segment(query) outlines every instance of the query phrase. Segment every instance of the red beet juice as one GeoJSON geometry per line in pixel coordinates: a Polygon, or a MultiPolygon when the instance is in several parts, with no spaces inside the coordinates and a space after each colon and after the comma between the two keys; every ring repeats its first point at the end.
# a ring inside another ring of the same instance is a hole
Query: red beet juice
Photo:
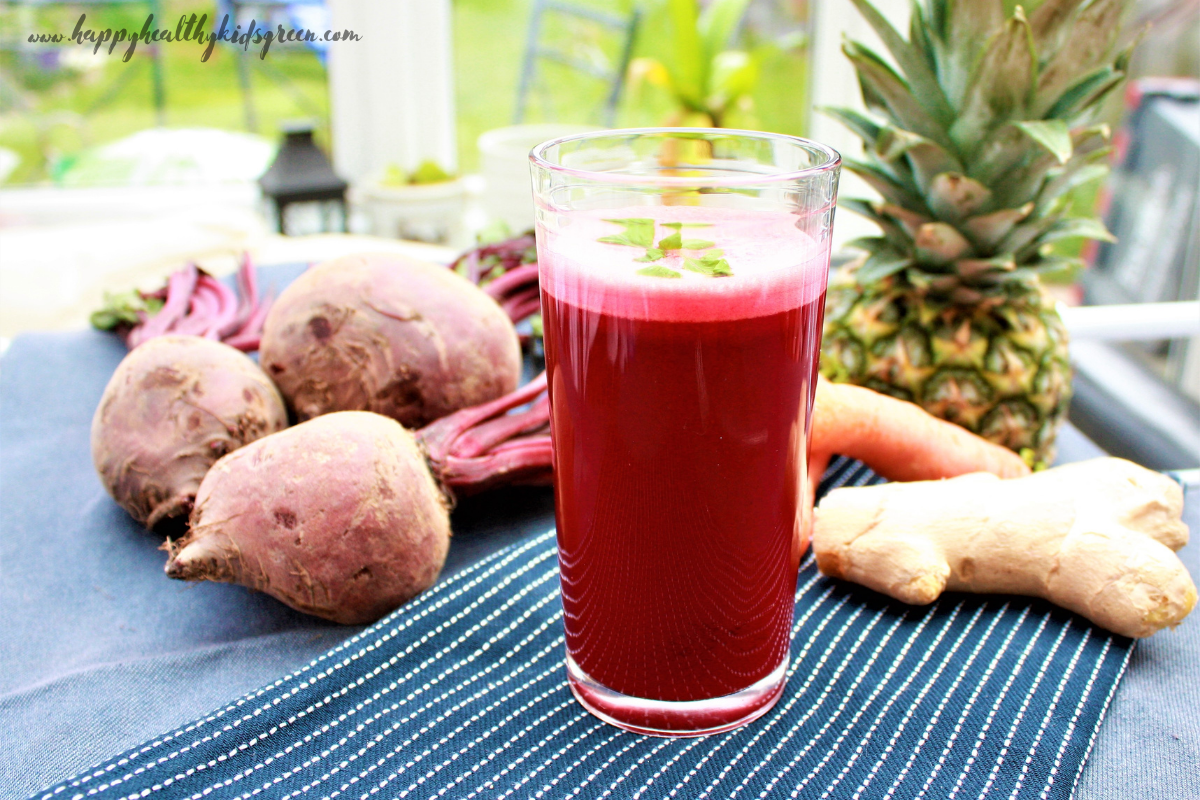
{"type": "Polygon", "coordinates": [[[551,411],[559,553],[568,655],[588,678],[615,693],[659,701],[694,701],[737,694],[779,670],[787,657],[798,561],[807,432],[822,319],[827,256],[784,212],[647,205],[599,214],[576,214],[556,232],[538,228],[543,316],[551,411]],[[647,219],[656,245],[666,238],[668,247],[644,248],[647,219]]]}

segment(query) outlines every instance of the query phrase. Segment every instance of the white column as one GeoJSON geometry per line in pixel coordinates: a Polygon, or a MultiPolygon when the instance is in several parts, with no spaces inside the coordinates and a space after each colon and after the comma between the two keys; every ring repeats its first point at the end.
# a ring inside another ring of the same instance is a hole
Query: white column
{"type": "MultiPolygon", "coordinates": [[[[843,39],[848,38],[862,42],[890,61],[889,54],[869,25],[849,0],[813,0],[810,46],[810,95],[813,107],[809,125],[810,137],[837,150],[845,157],[862,157],[861,141],[839,122],[816,110],[826,106],[842,106],[864,110],[857,78],[852,65],[841,50],[843,39]]],[[[850,239],[878,234],[877,226],[862,217],[845,210],[839,210],[834,225],[834,251],[850,239]]],[[[873,0],[873,4],[887,17],[902,35],[907,36],[909,6],[907,0],[873,0]]],[[[877,194],[860,179],[846,170],[842,170],[838,196],[876,198],[877,194]]]]}
{"type": "Polygon", "coordinates": [[[390,0],[381,3],[361,0],[329,0],[334,31],[350,29],[363,38],[330,44],[328,63],[334,166],[339,175],[354,184],[377,174],[392,163],[409,172],[427,159],[451,173],[457,171],[450,0],[390,0]]]}

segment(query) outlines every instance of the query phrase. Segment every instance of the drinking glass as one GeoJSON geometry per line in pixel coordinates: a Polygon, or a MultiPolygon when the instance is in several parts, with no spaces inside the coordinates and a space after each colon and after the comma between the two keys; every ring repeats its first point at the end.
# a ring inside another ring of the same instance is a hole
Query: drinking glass
{"type": "Polygon", "coordinates": [[[683,736],[721,732],[751,721],[773,707],[785,686],[797,571],[803,549],[808,429],[815,386],[840,157],[827,146],[785,135],[718,129],[645,129],[592,132],[548,141],[531,152],[554,468],[557,531],[570,689],[589,712],[614,725],[645,734],[683,736]]]}

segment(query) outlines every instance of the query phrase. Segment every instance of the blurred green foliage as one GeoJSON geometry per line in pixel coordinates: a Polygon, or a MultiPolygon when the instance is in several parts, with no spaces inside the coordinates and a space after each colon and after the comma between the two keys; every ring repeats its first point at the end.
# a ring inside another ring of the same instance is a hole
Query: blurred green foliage
{"type": "MultiPolygon", "coordinates": [[[[26,56],[8,47],[0,52],[0,146],[15,150],[22,160],[8,183],[48,182],[81,151],[156,125],[149,49],[139,44],[130,62],[121,62],[122,48],[92,56],[90,48],[63,48],[56,56],[50,44],[26,56]]],[[[533,0],[452,0],[459,172],[478,169],[477,138],[482,132],[512,123],[533,0]]],[[[806,52],[794,36],[783,44],[745,23],[730,41],[753,62],[757,77],[743,103],[731,103],[723,123],[802,135],[806,122],[806,52]]],[[[216,48],[208,62],[200,62],[201,46],[194,43],[162,44],[166,97],[165,123],[171,127],[200,126],[244,130],[245,119],[236,59],[244,56],[226,46],[216,48]]],[[[282,120],[312,115],[297,99],[298,95],[322,111],[318,139],[328,137],[328,100],[324,68],[312,50],[274,46],[268,56],[269,64],[289,78],[284,86],[267,76],[252,54],[252,92],[259,133],[275,139],[282,120]]],[[[37,33],[70,33],[80,12],[87,12],[87,26],[140,29],[149,7],[138,4],[105,7],[62,4],[16,7],[0,4],[0,24],[8,41],[37,33]]],[[[642,16],[633,56],[663,60],[676,43],[669,36],[673,0],[575,0],[581,4],[625,14],[638,2],[642,16]]],[[[667,124],[678,109],[677,98],[669,89],[644,83],[627,87],[616,121],[619,126],[667,124]]],[[[578,75],[547,70],[555,97],[553,122],[595,123],[599,91],[578,75]]],[[[186,0],[163,1],[164,24],[172,28],[181,14],[215,14],[215,4],[186,0]]],[[[793,0],[756,0],[754,5],[792,15],[793,0]]]]}
{"type": "MultiPolygon", "coordinates": [[[[93,55],[91,47],[43,45],[37,59],[6,48],[0,53],[0,146],[16,151],[22,161],[7,183],[32,183],[48,181],[85,148],[106,143],[156,125],[150,51],[140,43],[128,63],[122,61],[124,45],[93,55]]],[[[161,44],[166,93],[165,122],[168,127],[206,127],[245,130],[243,96],[237,77],[237,57],[253,59],[250,81],[259,134],[276,139],[281,121],[312,115],[297,99],[298,95],[321,111],[319,138],[327,134],[328,104],[325,70],[316,54],[304,47],[273,45],[268,56],[270,64],[288,77],[285,85],[268,78],[258,67],[258,57],[218,45],[207,62],[200,61],[204,47],[194,42],[161,44]]],[[[148,6],[136,3],[122,6],[39,5],[34,9],[5,6],[0,22],[6,37],[59,32],[69,35],[80,13],[87,13],[86,27],[140,30],[149,12],[148,6]]],[[[216,5],[190,0],[168,0],[162,4],[163,27],[174,28],[181,14],[209,14],[209,29],[216,5]]]]}

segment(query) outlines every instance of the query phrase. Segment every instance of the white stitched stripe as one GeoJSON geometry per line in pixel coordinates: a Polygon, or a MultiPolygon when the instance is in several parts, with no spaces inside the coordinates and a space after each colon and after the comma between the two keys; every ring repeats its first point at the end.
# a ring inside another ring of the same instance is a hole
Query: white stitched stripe
{"type": "Polygon", "coordinates": [[[375,641],[320,673],[218,731],[147,764],[143,764],[120,778],[106,783],[106,787],[118,784],[161,765],[201,744],[211,740],[276,705],[285,697],[293,696],[303,689],[310,688],[389,640],[427,615],[462,595],[527,552],[555,535],[553,529],[536,537],[507,553],[502,551],[447,579],[443,585],[448,586],[474,573],[480,573],[472,579],[450,591],[443,590],[442,594],[428,593],[418,596],[406,606],[399,625],[382,633],[376,628],[367,628],[298,670],[236,701],[208,717],[147,744],[134,754],[121,758],[106,767],[72,780],[69,787],[74,788],[127,764],[134,759],[222,717],[261,696],[290,682],[339,653],[346,651],[368,636],[379,636],[375,641]]]}
{"type": "Polygon", "coordinates": [[[942,752],[917,796],[918,800],[925,795],[931,785],[947,762],[947,757],[954,746],[966,720],[975,703],[1000,662],[1028,613],[1028,607],[1022,611],[1016,624],[1011,628],[985,670],[984,674],[976,685],[952,730],[947,742],[942,752]]]}
{"type": "MultiPolygon", "coordinates": [[[[430,639],[457,620],[467,618],[470,610],[479,605],[495,593],[496,589],[514,580],[518,574],[522,574],[545,559],[545,555],[534,559],[525,566],[500,581],[497,586],[487,591],[464,609],[408,645],[366,676],[361,676],[334,693],[297,714],[297,718],[310,714],[317,708],[328,705],[336,698],[346,695],[349,691],[362,685],[370,677],[376,677],[385,670],[399,663],[404,656],[414,651],[418,645],[430,639]]],[[[470,628],[456,640],[442,650],[437,654],[386,687],[387,691],[393,691],[423,669],[453,650],[463,641],[496,617],[493,613],[470,628]]],[[[282,750],[283,754],[288,754],[300,747],[309,744],[338,724],[336,720],[315,729],[282,750]]],[[[529,590],[547,581],[556,574],[556,569],[551,569],[527,586],[510,600],[509,605],[529,590]]],[[[237,775],[233,780],[240,780],[265,765],[265,760],[251,769],[237,775]]],[[[310,760],[299,767],[288,771],[283,775],[289,777],[312,763],[310,760]]],[[[206,763],[204,768],[212,768],[223,758],[219,756],[206,763]]],[[[206,791],[202,790],[190,796],[192,800],[197,800],[204,795],[206,791]]],[[[269,734],[260,734],[254,743],[266,739],[269,734]]],[[[132,800],[132,796],[141,796],[136,793],[125,800],[132,800]]],[[[245,742],[241,747],[245,750],[245,742]]]]}
{"type": "Polygon", "coordinates": [[[966,676],[970,668],[1006,611],[1008,607],[1007,602],[998,611],[971,652],[966,663],[962,667],[936,708],[917,743],[914,747],[901,771],[886,793],[885,800],[892,797],[898,788],[902,784],[921,749],[929,738],[944,709],[962,681],[966,676]]]}
{"type": "MultiPolygon", "coordinates": [[[[833,782],[826,786],[821,795],[822,799],[829,797],[830,792],[840,783],[862,754],[892,706],[919,674],[951,628],[962,606],[961,601],[954,608],[935,637],[933,642],[926,647],[916,666],[909,670],[907,677],[882,707],[860,741],[855,751],[847,761],[833,782]]],[[[882,680],[886,682],[890,676],[890,672],[898,667],[920,632],[920,626],[905,645],[889,672],[882,680]]],[[[933,615],[929,614],[921,620],[922,627],[933,615]]],[[[934,681],[940,672],[940,668],[934,674],[934,681]]]]}
{"type": "MultiPolygon", "coordinates": [[[[789,665],[788,676],[793,675],[805,658],[821,632],[832,620],[834,615],[849,599],[847,594],[827,612],[794,661],[789,665]]],[[[702,758],[676,787],[672,791],[677,791],[684,783],[725,745],[743,735],[744,728],[738,728],[730,732],[702,758]]],[[[828,658],[828,649],[820,658],[817,667],[812,670],[799,690],[792,692],[792,697],[784,708],[774,714],[767,727],[773,726],[787,709],[812,681],[821,664],[828,658]]],[[[820,597],[806,609],[806,613],[793,625],[792,633],[793,637],[799,630],[832,593],[834,587],[830,586],[820,597]]],[[[633,796],[637,798],[661,773],[661,769],[633,796]]],[[[839,641],[846,631],[846,625],[836,636],[829,650],[839,641]]],[[[858,611],[850,617],[850,622],[857,617],[858,611]]],[[[704,740],[698,739],[696,745],[704,740]]]]}
{"type": "MultiPolygon", "coordinates": [[[[868,660],[865,668],[856,678],[847,691],[833,714],[801,750],[784,767],[780,769],[760,794],[760,800],[765,800],[776,783],[797,764],[800,759],[816,745],[845,710],[861,682],[905,618],[907,612],[897,619],[868,660]]],[[[883,688],[894,673],[894,669],[888,672],[886,678],[880,680],[868,698],[855,713],[845,730],[848,731],[883,688]]],[[[820,764],[793,791],[790,796],[795,797],[801,788],[822,768],[837,746],[835,745],[820,764]]],[[[793,728],[785,738],[789,738],[799,728],[793,728]]],[[[878,616],[882,618],[882,611],[878,616]]]]}
{"type": "Polygon", "coordinates": [[[1093,667],[1078,703],[1072,716],[1049,773],[1046,784],[1039,796],[1041,800],[1045,800],[1053,785],[1064,753],[1074,733],[1077,721],[1089,696],[1095,680],[1112,641],[1111,636],[1105,641],[1100,658],[1093,667]]]}
{"type": "Polygon", "coordinates": [[[1018,730],[1031,701],[1037,695],[1037,691],[1063,640],[1071,625],[1070,621],[1060,629],[1050,650],[1044,659],[1011,724],[992,769],[977,799],[982,800],[990,790],[995,781],[997,774],[1004,762],[1010,745],[1018,730]]]}
{"type": "Polygon", "coordinates": [[[1073,672],[1079,657],[1084,650],[1091,633],[1089,628],[1079,643],[1060,680],[1025,760],[1016,781],[1010,798],[1016,798],[1019,792],[1046,729],[1054,715],[1058,703],[1073,672]]]}
{"type": "MultiPolygon", "coordinates": [[[[1075,777],[1072,782],[1071,795],[1073,795],[1083,770],[1089,759],[1102,723],[1105,718],[1112,700],[1128,665],[1129,660],[1136,645],[1136,640],[1132,640],[1130,646],[1125,649],[1123,658],[1097,717],[1093,730],[1083,756],[1078,765],[1075,777]]],[[[1113,639],[1109,636],[1106,644],[1111,646],[1113,639]]]]}
{"type": "MultiPolygon", "coordinates": [[[[536,753],[540,751],[579,722],[589,718],[587,712],[577,707],[575,713],[564,723],[545,736],[536,744],[525,750],[521,756],[509,763],[465,796],[464,800],[470,800],[483,790],[493,788],[497,783],[536,753]]],[[[533,774],[531,771],[527,777],[507,791],[504,796],[508,796],[517,788],[527,782],[533,774]]],[[[572,743],[578,741],[587,731],[572,739],[572,743]]]]}
{"type": "Polygon", "coordinates": [[[872,767],[867,776],[854,791],[851,800],[857,800],[892,753],[896,742],[930,690],[936,685],[942,674],[977,622],[987,604],[983,603],[979,606],[946,654],[932,676],[928,678],[908,708],[884,749],[883,753],[872,767]]]}
{"type": "Polygon", "coordinates": [[[1005,681],[981,727],[974,745],[947,800],[954,800],[976,759],[993,721],[1005,697],[1021,671],[1028,656],[1049,621],[1048,613],[1041,620],[1030,641],[1021,654],[1005,681]]]}
{"type": "MultiPolygon", "coordinates": [[[[326,752],[333,752],[386,716],[406,705],[439,683],[444,678],[473,662],[480,652],[485,652],[528,620],[538,610],[557,598],[559,591],[555,588],[521,612],[516,619],[498,631],[467,657],[445,669],[423,685],[361,723],[326,752]]],[[[494,663],[479,671],[469,673],[465,679],[390,726],[374,740],[377,742],[404,724],[438,705],[464,688],[483,679],[495,669],[505,664],[526,646],[534,641],[562,615],[556,611],[494,663]]],[[[439,653],[421,664],[414,672],[432,664],[470,635],[515,605],[535,588],[540,587],[556,575],[556,570],[550,570],[529,584],[439,653]]],[[[317,780],[284,796],[289,798],[305,792],[341,771],[339,764],[317,780]]],[[[553,643],[531,660],[506,676],[505,680],[511,679],[537,661],[553,648],[553,643]]],[[[382,694],[397,688],[398,684],[393,684],[359,704],[342,718],[350,715],[370,704],[382,694]]],[[[493,687],[489,685],[481,688],[473,695],[459,702],[454,708],[458,708],[490,691],[493,687]]],[[[323,754],[286,773],[282,777],[289,777],[321,760],[323,754]]],[[[347,763],[357,760],[370,747],[374,747],[372,743],[349,758],[347,763]]]]}
{"type": "MultiPolygon", "coordinates": [[[[842,661],[828,679],[824,689],[813,704],[776,744],[763,760],[747,774],[730,795],[731,799],[749,784],[750,780],[778,754],[786,743],[825,702],[830,696],[841,674],[851,663],[853,656],[866,641],[873,629],[881,620],[883,615],[877,611],[872,617],[842,661]]],[[[891,629],[881,639],[871,657],[872,663],[902,621],[903,616],[894,622],[891,629]]],[[[865,670],[859,672],[848,691],[844,693],[843,705],[866,674],[865,670]]],[[[768,797],[776,781],[771,781],[759,796],[768,797]]],[[[833,642],[822,658],[833,651],[833,642]]],[[[847,630],[852,620],[848,620],[842,630],[847,630]]],[[[820,669],[820,662],[814,673],[814,678],[820,669]]],[[[855,617],[861,609],[854,612],[855,617]]],[[[835,710],[834,717],[839,713],[835,710]]]]}

